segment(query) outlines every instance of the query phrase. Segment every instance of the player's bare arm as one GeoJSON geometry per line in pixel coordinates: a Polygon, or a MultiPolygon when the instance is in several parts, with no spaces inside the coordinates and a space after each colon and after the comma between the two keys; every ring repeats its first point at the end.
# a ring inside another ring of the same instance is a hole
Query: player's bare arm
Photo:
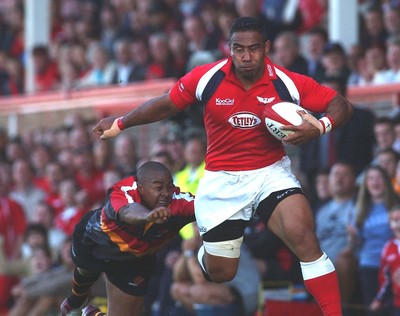
{"type": "Polygon", "coordinates": [[[147,101],[138,107],[121,117],[109,117],[102,119],[93,127],[93,131],[100,136],[100,138],[104,139],[117,136],[122,130],[129,127],[151,123],[165,119],[175,114],[180,111],[172,102],[168,93],[167,93],[147,101]]]}
{"type": "Polygon", "coordinates": [[[119,220],[133,226],[140,226],[150,222],[154,222],[157,224],[161,224],[167,221],[170,216],[171,218],[171,213],[169,208],[165,207],[157,207],[150,211],[142,205],[138,203],[133,203],[127,205],[119,210],[118,215],[119,220]]]}
{"type": "MultiPolygon", "coordinates": [[[[283,142],[287,144],[298,145],[306,142],[325,133],[325,126],[322,125],[321,120],[319,120],[312,115],[303,111],[299,111],[299,115],[301,115],[303,119],[303,123],[297,126],[293,125],[287,125],[282,127],[283,130],[292,130],[296,132],[284,138],[283,142]]],[[[329,130],[332,128],[336,128],[343,125],[351,116],[353,111],[352,104],[347,99],[340,95],[337,95],[328,105],[325,113],[325,117],[329,117],[332,121],[330,124],[334,126],[329,126],[329,130]]]]}

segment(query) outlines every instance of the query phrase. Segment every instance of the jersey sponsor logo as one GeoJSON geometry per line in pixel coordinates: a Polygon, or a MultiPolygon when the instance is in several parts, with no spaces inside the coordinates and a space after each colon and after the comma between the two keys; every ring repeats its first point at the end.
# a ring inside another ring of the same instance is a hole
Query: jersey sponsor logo
{"type": "Polygon", "coordinates": [[[275,97],[265,98],[257,96],[257,100],[261,103],[266,104],[273,102],[275,99],[275,97]]]}
{"type": "Polygon", "coordinates": [[[228,121],[233,127],[243,129],[249,129],[254,127],[260,124],[261,123],[261,119],[254,114],[250,112],[240,112],[233,114],[228,120],[228,121]]]}
{"type": "Polygon", "coordinates": [[[234,99],[227,98],[223,99],[219,98],[216,98],[216,105],[225,105],[229,106],[234,105],[234,99]]]}

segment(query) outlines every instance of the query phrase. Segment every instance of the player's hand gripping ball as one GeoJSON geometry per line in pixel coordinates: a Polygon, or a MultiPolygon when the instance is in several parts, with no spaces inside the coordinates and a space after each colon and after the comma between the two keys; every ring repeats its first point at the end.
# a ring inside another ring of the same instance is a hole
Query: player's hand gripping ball
{"type": "Polygon", "coordinates": [[[293,133],[293,131],[287,130],[281,130],[280,127],[286,125],[300,125],[303,121],[302,117],[296,112],[299,110],[303,110],[308,113],[305,109],[298,105],[294,103],[288,102],[280,102],[270,106],[266,106],[263,112],[263,120],[269,132],[276,138],[281,141],[285,137],[293,133]]]}

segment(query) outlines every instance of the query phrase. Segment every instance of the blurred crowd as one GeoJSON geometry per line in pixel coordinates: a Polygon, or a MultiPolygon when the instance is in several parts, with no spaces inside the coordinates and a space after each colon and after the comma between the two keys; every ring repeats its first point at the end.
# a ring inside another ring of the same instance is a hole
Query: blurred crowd
{"type": "MultiPolygon", "coordinates": [[[[32,51],[35,68],[35,84],[37,91],[69,90],[116,84],[121,85],[158,78],[179,77],[197,65],[226,57],[229,53],[226,42],[231,23],[236,16],[258,16],[265,21],[272,46],[270,57],[276,63],[292,71],[306,74],[346,95],[346,87],[400,82],[400,1],[359,1],[360,36],[358,44],[346,50],[341,43],[330,41],[326,30],[327,0],[300,0],[294,11],[285,6],[293,1],[246,0],[52,0],[51,42],[48,46],[38,45],[32,51]]],[[[0,128],[0,315],[26,316],[57,315],[60,301],[69,294],[72,266],[68,250],[72,229],[87,211],[101,206],[108,188],[119,179],[133,173],[143,161],[154,160],[164,163],[173,173],[176,185],[195,194],[198,182],[203,173],[206,142],[200,112],[186,112],[161,123],[158,136],[149,145],[149,152],[139,152],[137,135],[127,130],[114,140],[100,141],[91,130],[94,123],[76,115],[70,115],[56,128],[42,127],[11,138],[0,128]]],[[[393,209],[399,208],[400,186],[400,119],[396,110],[381,118],[355,104],[354,116],[346,126],[298,148],[293,165],[315,212],[316,228],[322,247],[337,267],[345,306],[357,306],[362,315],[377,315],[393,305],[392,300],[384,300],[377,291],[390,277],[379,260],[386,242],[395,236],[390,219],[393,209]]],[[[176,306],[184,306],[187,313],[193,316],[193,307],[198,303],[194,294],[190,302],[184,297],[199,280],[187,274],[182,284],[183,250],[197,250],[196,228],[192,227],[160,255],[159,266],[152,289],[148,294],[145,315],[150,315],[154,301],[162,315],[174,315],[176,306]]],[[[25,54],[23,36],[24,0],[1,0],[0,5],[0,95],[24,94],[24,68],[25,54]]],[[[252,275],[265,282],[282,281],[302,283],[297,258],[256,219],[246,230],[245,243],[256,266],[252,275]]],[[[242,286],[235,284],[243,302],[253,302],[259,285],[245,293],[242,286]]],[[[98,295],[105,297],[104,286],[98,286],[98,295]]],[[[203,300],[207,293],[201,292],[203,300]]]]}
{"type": "MultiPolygon", "coordinates": [[[[325,72],[339,76],[349,85],[367,85],[399,81],[400,19],[399,1],[360,0],[358,13],[360,25],[359,41],[350,47],[345,47],[339,42],[332,42],[327,35],[327,0],[273,1],[269,0],[83,0],[55,0],[51,3],[51,36],[49,44],[35,46],[32,50],[35,78],[35,91],[82,89],[86,87],[117,84],[123,85],[133,82],[170,77],[179,77],[198,64],[212,61],[229,56],[226,43],[231,22],[237,16],[258,16],[265,21],[269,37],[273,43],[270,56],[277,64],[311,76],[320,81],[325,72]]],[[[26,51],[24,47],[24,0],[5,0],[0,3],[0,95],[24,94],[24,75],[26,51]]]]}

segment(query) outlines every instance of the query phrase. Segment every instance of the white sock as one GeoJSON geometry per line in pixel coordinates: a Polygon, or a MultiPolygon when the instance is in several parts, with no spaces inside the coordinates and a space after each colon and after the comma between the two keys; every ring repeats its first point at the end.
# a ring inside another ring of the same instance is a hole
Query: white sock
{"type": "Polygon", "coordinates": [[[321,257],[314,261],[310,262],[300,262],[302,272],[304,281],[305,280],[312,279],[332,272],[335,271],[334,265],[324,252],[321,257]]]}

